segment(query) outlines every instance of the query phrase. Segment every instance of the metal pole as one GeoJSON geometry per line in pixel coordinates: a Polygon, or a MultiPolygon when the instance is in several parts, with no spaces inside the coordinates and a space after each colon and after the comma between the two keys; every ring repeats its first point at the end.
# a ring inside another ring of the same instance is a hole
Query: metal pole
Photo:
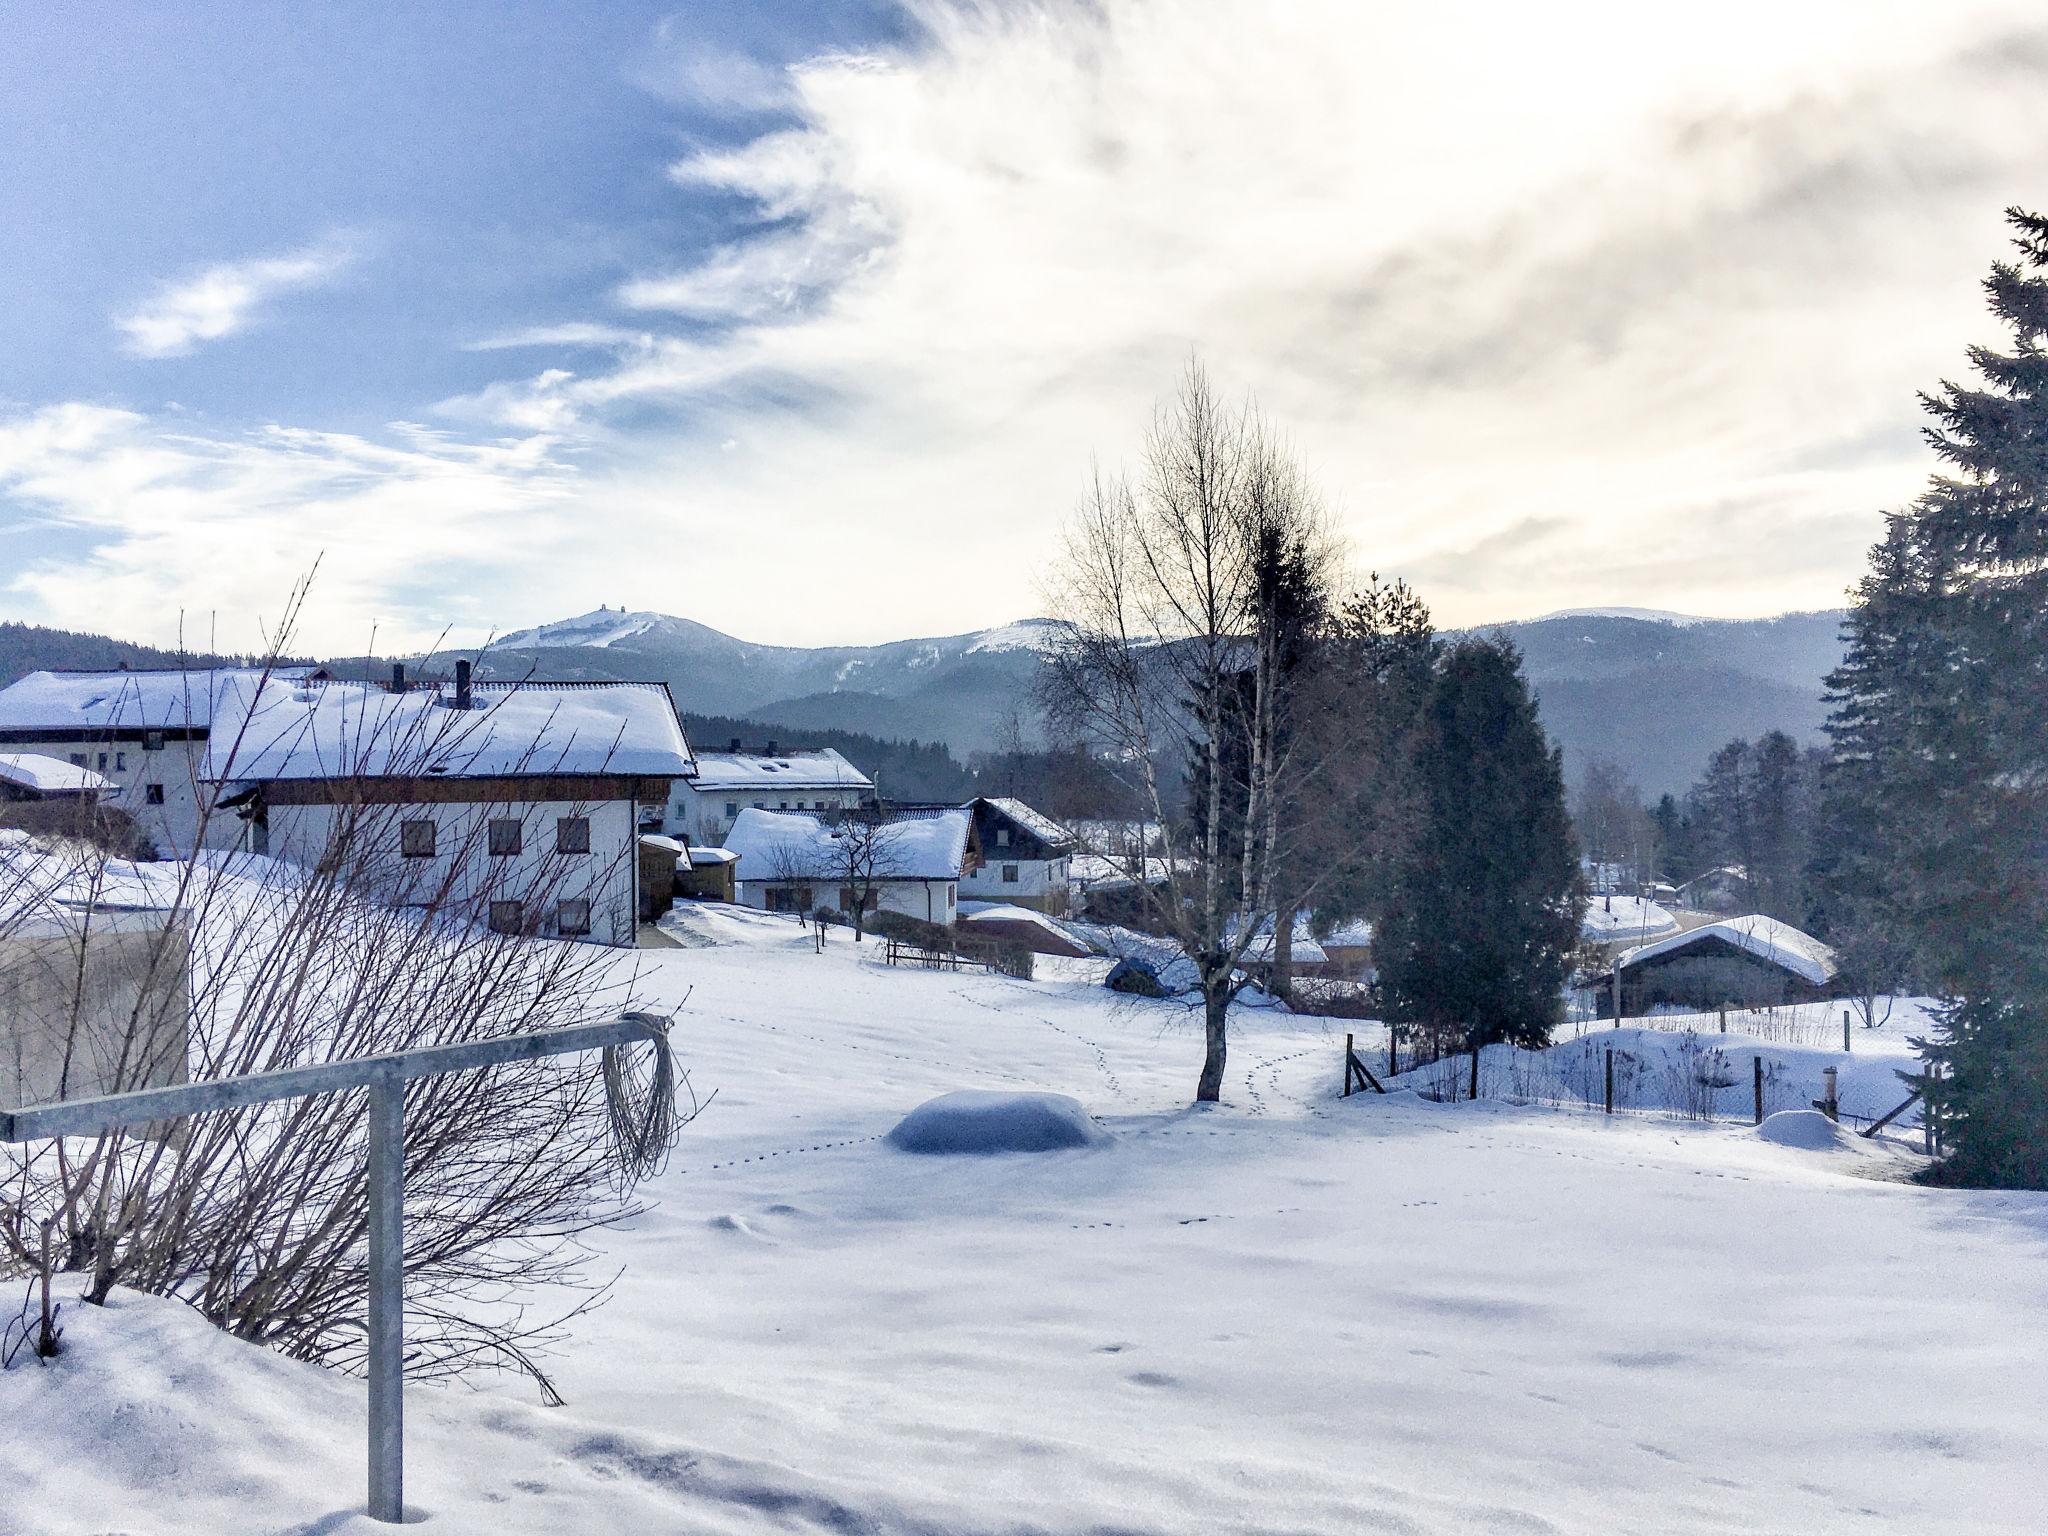
{"type": "Polygon", "coordinates": [[[402,1394],[403,1278],[404,1080],[395,1070],[373,1079],[369,1091],[368,1229],[370,1258],[367,1329],[369,1349],[368,1434],[368,1514],[375,1520],[394,1524],[403,1520],[403,1407],[402,1394]]]}

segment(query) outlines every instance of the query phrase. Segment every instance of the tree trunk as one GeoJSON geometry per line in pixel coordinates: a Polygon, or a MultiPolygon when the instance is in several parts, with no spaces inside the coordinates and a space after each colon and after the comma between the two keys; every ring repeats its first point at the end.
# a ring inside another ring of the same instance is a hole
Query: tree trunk
{"type": "Polygon", "coordinates": [[[1229,1000],[1227,980],[1205,995],[1205,1026],[1206,1044],[1204,1064],[1198,1085],[1197,1102],[1219,1102],[1226,1063],[1226,1025],[1229,1000]]]}
{"type": "Polygon", "coordinates": [[[1276,914],[1271,985],[1272,992],[1281,999],[1291,1002],[1292,960],[1292,933],[1298,908],[1291,905],[1276,914]]]}

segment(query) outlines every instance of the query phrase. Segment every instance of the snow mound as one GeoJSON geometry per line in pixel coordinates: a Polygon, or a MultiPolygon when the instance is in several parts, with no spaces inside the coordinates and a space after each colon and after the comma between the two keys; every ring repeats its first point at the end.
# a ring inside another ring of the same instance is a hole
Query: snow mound
{"type": "Polygon", "coordinates": [[[1078,1101],[1069,1096],[1045,1092],[1014,1093],[968,1090],[949,1093],[924,1103],[904,1118],[888,1135],[889,1142],[903,1151],[937,1154],[989,1154],[1005,1152],[1043,1152],[1107,1144],[1113,1137],[1093,1120],[1078,1101]]]}
{"type": "Polygon", "coordinates": [[[1779,1145],[1814,1151],[1836,1150],[1844,1145],[1844,1137],[1839,1125],[1817,1109],[1779,1111],[1768,1116],[1755,1132],[1758,1138],[1779,1145]]]}

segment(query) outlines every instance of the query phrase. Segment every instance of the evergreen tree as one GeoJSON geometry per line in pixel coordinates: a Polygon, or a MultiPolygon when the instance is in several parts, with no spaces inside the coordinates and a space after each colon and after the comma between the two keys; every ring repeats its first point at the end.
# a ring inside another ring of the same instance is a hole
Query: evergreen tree
{"type": "Polygon", "coordinates": [[[1922,402],[1936,421],[1926,436],[1946,465],[1911,511],[1892,520],[1851,613],[1846,661],[1830,679],[1836,759],[1829,781],[1830,847],[1821,865],[1824,905],[1849,931],[1903,934],[1923,971],[1949,1001],[1938,1036],[1927,1044],[1929,1101],[1951,1153],[1944,1173],[1963,1182],[2048,1186],[2048,346],[2048,218],[2010,209],[2020,262],[1997,264],[1985,286],[1993,313],[2012,329],[2012,350],[1970,349],[1980,388],[1948,382],[1922,402]]]}
{"type": "Polygon", "coordinates": [[[1567,809],[1560,756],[1545,737],[1514,646],[1503,638],[1463,640],[1444,653],[1415,744],[1421,821],[1376,926],[1375,951],[1385,1006],[1392,1020],[1465,1034],[1473,1046],[1502,1039],[1533,1047],[1545,1044],[1562,1015],[1564,990],[1586,895],[1567,809]]]}

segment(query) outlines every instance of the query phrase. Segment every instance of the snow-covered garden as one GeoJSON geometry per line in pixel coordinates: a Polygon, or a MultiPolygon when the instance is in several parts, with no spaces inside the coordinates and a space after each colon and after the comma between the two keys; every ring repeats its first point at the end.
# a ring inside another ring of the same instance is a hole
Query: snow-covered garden
{"type": "MultiPolygon", "coordinates": [[[[684,947],[635,956],[706,1109],[687,1129],[646,1215],[598,1239],[615,1290],[551,1364],[568,1406],[543,1409],[521,1377],[410,1390],[408,1504],[440,1531],[1480,1531],[2033,1530],[2048,1484],[2048,1431],[2037,1409],[2048,1349],[2041,1276],[2048,1196],[1924,1190],[1908,1183],[1916,1141],[1685,1119],[1682,1106],[1623,1113],[1394,1094],[1339,1097],[1344,1032],[1384,1061],[1377,1027],[1238,1009],[1223,1105],[1189,1108],[1200,1033],[1174,1005],[1118,998],[1097,984],[1103,961],[1047,961],[1037,981],[882,966],[879,949],[834,933],[823,954],[787,919],[690,907],[665,922],[684,947]],[[978,1111],[1068,1149],[989,1153],[903,1150],[889,1135],[920,1104],[964,1089],[934,1145],[974,1147],[978,1111]],[[1035,1091],[1069,1095],[1086,1114],[1021,1098],[1035,1091]]],[[[178,1305],[118,1291],[110,1308],[65,1307],[65,1354],[0,1374],[6,1531],[362,1531],[362,1384],[227,1338],[178,1305]]],[[[1841,1091],[1849,1112],[1889,1109],[1914,1014],[1859,1033],[1841,1091]]],[[[1768,1056],[1790,1083],[1814,1081],[1839,1050],[1741,1035],[1739,1017],[1713,1048],[1768,1056]]],[[[1661,1028],[1623,1034],[1645,1056],[1687,1038],[1661,1028]]],[[[1605,1050],[1597,1030],[1563,1040],[1564,1055],[1605,1050]]]]}

